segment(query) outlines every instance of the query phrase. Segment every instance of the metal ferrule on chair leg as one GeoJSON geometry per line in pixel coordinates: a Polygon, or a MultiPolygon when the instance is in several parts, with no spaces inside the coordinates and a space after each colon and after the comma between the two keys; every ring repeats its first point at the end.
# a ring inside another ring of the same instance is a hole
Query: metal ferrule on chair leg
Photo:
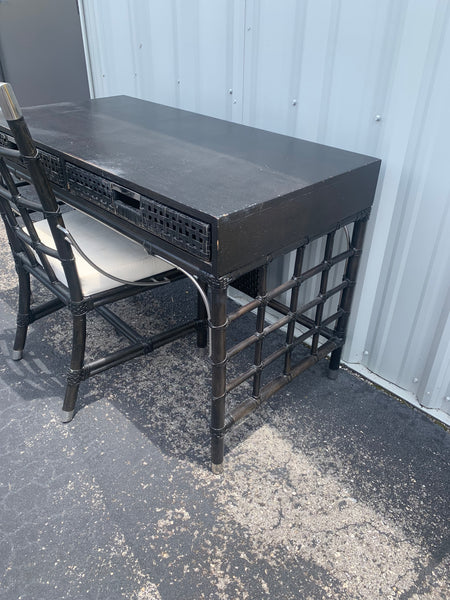
{"type": "Polygon", "coordinates": [[[63,423],[67,423],[71,421],[72,421],[74,414],[74,410],[68,411],[64,411],[63,409],[61,419],[63,423]]]}

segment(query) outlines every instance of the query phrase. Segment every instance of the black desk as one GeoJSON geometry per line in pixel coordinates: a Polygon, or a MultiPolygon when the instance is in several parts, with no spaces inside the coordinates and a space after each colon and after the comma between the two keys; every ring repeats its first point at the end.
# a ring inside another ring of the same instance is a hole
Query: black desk
{"type": "MultiPolygon", "coordinates": [[[[144,244],[148,250],[170,260],[196,277],[203,289],[209,289],[212,378],[212,460],[215,471],[220,471],[223,459],[223,438],[226,431],[298,374],[331,352],[330,373],[337,374],[367,218],[373,201],[380,160],[123,96],[77,104],[65,103],[24,109],[24,114],[58,197],[89,213],[144,244]],[[227,314],[226,302],[228,285],[249,271],[256,273],[258,297],[232,314],[227,314]],[[275,290],[266,290],[266,266],[274,257],[297,250],[292,276],[275,290]],[[256,308],[256,334],[227,349],[226,336],[228,324],[256,308]],[[227,383],[226,362],[250,347],[254,348],[253,364],[243,373],[227,383]],[[327,236],[323,256],[318,263],[302,271],[302,261],[306,246],[319,236],[327,236]],[[226,413],[226,395],[249,379],[253,381],[253,395],[226,413]],[[272,354],[264,356],[264,338],[285,325],[287,329],[282,346],[272,354]],[[333,248],[337,230],[352,224],[352,239],[347,249],[337,253],[333,248]],[[319,289],[306,303],[300,295],[299,286],[318,275],[319,289]],[[346,264],[343,281],[329,289],[330,271],[340,264],[346,264]],[[263,370],[282,359],[281,374],[264,383],[263,370]],[[308,357],[294,361],[295,349],[310,337],[312,345],[308,357]],[[265,325],[266,306],[272,306],[281,314],[277,324],[265,325]],[[324,319],[324,305],[339,294],[338,309],[324,319]],[[280,300],[292,290],[288,306],[280,300]],[[303,326],[303,334],[296,331],[296,322],[303,326]]],[[[11,144],[6,125],[0,119],[0,144],[11,144]]]]}

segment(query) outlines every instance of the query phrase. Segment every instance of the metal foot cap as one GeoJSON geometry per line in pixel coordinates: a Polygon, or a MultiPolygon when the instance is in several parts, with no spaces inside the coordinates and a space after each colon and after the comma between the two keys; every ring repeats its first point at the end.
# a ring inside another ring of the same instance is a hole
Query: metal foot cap
{"type": "Polygon", "coordinates": [[[74,414],[74,410],[68,411],[64,411],[63,409],[62,414],[62,422],[65,423],[70,422],[73,418],[74,414]]]}
{"type": "Polygon", "coordinates": [[[12,360],[17,361],[22,359],[23,357],[23,350],[13,350],[12,355],[12,360]]]}
{"type": "Polygon", "coordinates": [[[214,475],[221,475],[223,472],[223,463],[219,464],[211,463],[211,469],[214,475]]]}
{"type": "Polygon", "coordinates": [[[339,370],[340,369],[333,369],[335,370],[329,369],[328,372],[328,378],[331,380],[335,380],[338,378],[339,370]]]}

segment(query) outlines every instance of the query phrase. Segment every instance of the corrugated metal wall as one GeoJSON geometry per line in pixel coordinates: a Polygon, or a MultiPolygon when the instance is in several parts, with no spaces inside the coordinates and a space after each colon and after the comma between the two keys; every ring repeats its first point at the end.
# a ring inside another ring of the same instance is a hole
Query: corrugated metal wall
{"type": "Polygon", "coordinates": [[[450,2],[444,0],[212,0],[80,0],[93,97],[127,94],[380,157],[383,165],[367,246],[346,353],[348,362],[362,364],[378,375],[414,394],[423,405],[450,413],[450,176],[448,144],[450,137],[450,2]]]}

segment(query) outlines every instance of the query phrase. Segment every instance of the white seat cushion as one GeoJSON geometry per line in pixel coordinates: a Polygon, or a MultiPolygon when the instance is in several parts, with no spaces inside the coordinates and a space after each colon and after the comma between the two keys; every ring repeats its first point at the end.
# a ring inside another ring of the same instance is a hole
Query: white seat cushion
{"type": "MultiPolygon", "coordinates": [[[[85,254],[104,271],[122,279],[134,282],[169,270],[173,267],[161,259],[149,255],[142,246],[80,211],[74,210],[63,215],[65,226],[85,254]]],[[[73,248],[74,255],[83,293],[86,296],[117,287],[122,284],[106,277],[94,269],[81,257],[77,251],[73,248]]],[[[42,242],[52,248],[56,248],[47,220],[35,222],[36,230],[42,242]]],[[[61,264],[59,260],[49,257],[49,261],[59,281],[67,285],[66,278],[61,264]]]]}

